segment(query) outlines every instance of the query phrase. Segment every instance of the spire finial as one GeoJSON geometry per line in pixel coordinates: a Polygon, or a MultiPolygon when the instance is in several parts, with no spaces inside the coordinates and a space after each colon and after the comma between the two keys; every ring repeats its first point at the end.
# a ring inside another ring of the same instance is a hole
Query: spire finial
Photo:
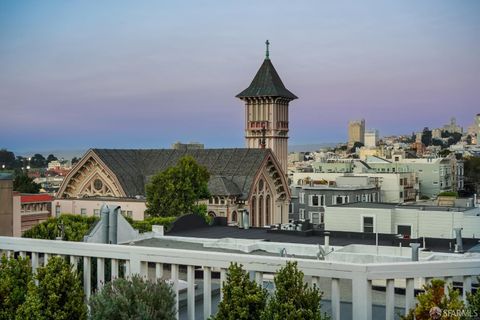
{"type": "Polygon", "coordinates": [[[270,43],[269,40],[266,40],[265,45],[266,43],[266,59],[269,59],[269,47],[270,43]]]}

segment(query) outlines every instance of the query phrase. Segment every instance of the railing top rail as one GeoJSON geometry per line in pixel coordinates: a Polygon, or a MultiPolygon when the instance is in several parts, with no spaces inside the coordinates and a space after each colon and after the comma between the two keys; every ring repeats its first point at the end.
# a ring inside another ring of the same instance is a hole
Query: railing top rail
{"type": "Polygon", "coordinates": [[[66,255],[106,258],[125,260],[136,259],[142,261],[167,263],[185,265],[208,266],[214,268],[227,268],[231,261],[243,264],[246,269],[264,272],[275,272],[289,260],[295,260],[306,275],[351,279],[359,274],[365,274],[368,279],[378,279],[439,276],[472,275],[480,274],[480,259],[474,259],[388,263],[374,263],[365,264],[298,258],[291,258],[276,256],[265,256],[248,254],[191,250],[151,247],[124,245],[117,245],[77,242],[6,237],[0,237],[0,249],[66,255]]]}

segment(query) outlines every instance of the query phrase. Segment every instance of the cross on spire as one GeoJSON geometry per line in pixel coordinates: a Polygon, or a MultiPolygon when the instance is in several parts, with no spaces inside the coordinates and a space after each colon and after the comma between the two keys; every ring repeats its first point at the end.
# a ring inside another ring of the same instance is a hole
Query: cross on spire
{"type": "Polygon", "coordinates": [[[269,40],[266,40],[265,45],[266,43],[266,59],[269,59],[269,47],[270,43],[269,40]]]}

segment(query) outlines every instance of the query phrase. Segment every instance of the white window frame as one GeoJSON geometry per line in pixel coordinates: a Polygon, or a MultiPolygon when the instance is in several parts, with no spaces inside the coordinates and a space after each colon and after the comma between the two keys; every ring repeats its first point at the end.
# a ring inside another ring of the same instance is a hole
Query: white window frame
{"type": "Polygon", "coordinates": [[[81,208],[80,211],[81,216],[86,216],[87,214],[87,209],[85,208],[81,208]]]}
{"type": "Polygon", "coordinates": [[[321,224],[322,220],[321,222],[321,212],[315,211],[310,211],[309,214],[310,222],[313,224],[321,224]],[[314,223],[313,218],[313,214],[318,214],[318,222],[316,223],[314,223]]]}
{"type": "Polygon", "coordinates": [[[299,219],[301,220],[305,220],[305,209],[299,209],[299,219]]]}
{"type": "Polygon", "coordinates": [[[304,204],[305,202],[305,194],[304,192],[300,192],[299,195],[299,202],[300,204],[304,204]]]}
{"type": "Polygon", "coordinates": [[[360,232],[365,233],[367,233],[364,230],[364,218],[366,217],[373,218],[373,232],[371,233],[376,233],[376,216],[374,215],[363,214],[362,216],[361,214],[361,219],[360,223],[361,227],[360,232]]]}

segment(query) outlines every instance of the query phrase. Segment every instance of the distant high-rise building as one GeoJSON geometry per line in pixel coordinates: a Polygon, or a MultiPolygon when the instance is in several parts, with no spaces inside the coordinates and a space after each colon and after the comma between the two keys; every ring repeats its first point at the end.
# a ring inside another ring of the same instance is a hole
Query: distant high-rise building
{"type": "Polygon", "coordinates": [[[285,174],[287,173],[288,159],[289,102],[298,98],[285,87],[269,58],[269,43],[267,39],[266,44],[266,55],[263,63],[254,78],[249,87],[241,92],[236,97],[245,102],[245,136],[247,148],[270,148],[273,152],[280,164],[285,174]]]}
{"type": "Polygon", "coordinates": [[[365,129],[365,121],[366,120],[363,119],[359,120],[354,120],[349,122],[348,131],[348,143],[349,147],[351,147],[357,142],[364,144],[365,140],[364,141],[365,129]]]}
{"type": "Polygon", "coordinates": [[[377,146],[379,139],[379,131],[375,129],[369,129],[371,130],[367,130],[364,135],[364,143],[365,147],[373,148],[377,146]]]}
{"type": "Polygon", "coordinates": [[[450,133],[461,133],[463,132],[463,128],[456,123],[456,118],[454,117],[452,117],[449,124],[444,125],[443,130],[443,131],[447,131],[450,133]]]}

